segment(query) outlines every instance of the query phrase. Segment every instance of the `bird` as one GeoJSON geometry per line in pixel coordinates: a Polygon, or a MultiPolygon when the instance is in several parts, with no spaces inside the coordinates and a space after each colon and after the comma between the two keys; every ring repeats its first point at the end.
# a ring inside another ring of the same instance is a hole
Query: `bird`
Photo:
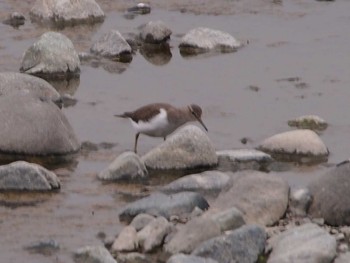
{"type": "Polygon", "coordinates": [[[115,117],[130,119],[132,125],[136,131],[134,147],[134,152],[137,153],[137,146],[139,135],[144,134],[153,137],[163,137],[165,142],[167,136],[181,126],[189,122],[198,121],[208,133],[208,130],[201,118],[202,116],[202,111],[201,107],[195,104],[191,104],[187,106],[178,108],[166,103],[152,103],[139,108],[134,111],[126,112],[122,114],[114,114],[115,117]]]}

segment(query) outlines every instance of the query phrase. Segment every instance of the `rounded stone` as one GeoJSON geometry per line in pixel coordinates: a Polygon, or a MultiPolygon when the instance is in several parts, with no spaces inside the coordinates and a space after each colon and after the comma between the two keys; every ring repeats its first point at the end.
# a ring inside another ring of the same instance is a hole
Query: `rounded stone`
{"type": "Polygon", "coordinates": [[[154,44],[158,44],[167,41],[170,37],[172,33],[172,31],[166,26],[164,22],[157,20],[159,21],[151,21],[149,22],[141,28],[140,36],[143,41],[147,43],[154,44]]]}

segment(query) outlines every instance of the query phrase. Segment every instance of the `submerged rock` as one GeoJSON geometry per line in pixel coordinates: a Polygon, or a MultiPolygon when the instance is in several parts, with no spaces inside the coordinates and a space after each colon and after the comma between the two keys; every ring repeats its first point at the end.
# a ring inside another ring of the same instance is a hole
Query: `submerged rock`
{"type": "Polygon", "coordinates": [[[10,190],[41,191],[48,191],[58,189],[60,188],[60,182],[57,176],[52,172],[36,164],[28,163],[23,161],[19,161],[6,165],[0,166],[0,190],[10,190]]]}
{"type": "Polygon", "coordinates": [[[119,214],[120,221],[125,221],[129,223],[134,217],[141,213],[145,213],[158,216],[162,216],[168,219],[173,215],[182,215],[191,213],[195,207],[197,207],[205,211],[209,206],[208,202],[199,194],[191,192],[183,192],[177,194],[171,195],[167,195],[160,193],[154,193],[149,196],[129,204],[125,206],[119,214]]]}
{"type": "Polygon", "coordinates": [[[92,53],[98,55],[114,60],[122,62],[130,62],[132,59],[132,49],[128,43],[120,33],[116,30],[111,30],[102,36],[98,41],[94,43],[90,49],[92,53]]]}
{"type": "Polygon", "coordinates": [[[149,14],[151,11],[151,6],[147,3],[138,3],[137,5],[127,9],[127,10],[129,13],[140,14],[149,14]]]}
{"type": "Polygon", "coordinates": [[[350,196],[349,192],[350,178],[350,162],[345,162],[333,168],[332,168],[320,177],[310,183],[308,187],[310,190],[313,200],[309,209],[309,213],[312,217],[319,218],[324,218],[326,223],[335,226],[350,225],[350,196]]]}
{"type": "Polygon", "coordinates": [[[80,71],[80,62],[78,54],[75,49],[71,40],[61,33],[53,32],[46,32],[41,36],[39,40],[32,45],[25,53],[22,59],[20,71],[24,73],[35,75],[48,79],[65,79],[75,77],[79,77],[80,71]]]}
{"type": "Polygon", "coordinates": [[[105,19],[105,14],[95,0],[81,0],[77,1],[65,0],[37,0],[32,8],[30,12],[31,19],[35,21],[46,22],[50,22],[56,25],[60,26],[73,25],[81,23],[92,23],[101,22],[105,19]]]}
{"type": "Polygon", "coordinates": [[[8,18],[3,21],[4,24],[10,25],[16,28],[20,26],[25,24],[25,18],[23,14],[17,12],[13,12],[8,18]]]}
{"type": "Polygon", "coordinates": [[[288,125],[292,127],[295,127],[303,129],[319,130],[321,131],[326,129],[328,125],[328,123],[324,120],[318,116],[314,115],[306,115],[288,121],[288,125]]]}
{"type": "Polygon", "coordinates": [[[164,22],[160,21],[151,21],[141,27],[140,37],[144,42],[152,44],[158,44],[164,42],[165,42],[170,39],[172,32],[165,24],[164,22]]]}
{"type": "Polygon", "coordinates": [[[242,44],[229,34],[221,31],[208,28],[199,27],[191,30],[183,37],[179,46],[180,51],[182,55],[193,55],[207,52],[211,51],[230,52],[236,51],[242,44]]]}
{"type": "Polygon", "coordinates": [[[258,148],[263,151],[271,154],[275,158],[280,160],[291,161],[299,161],[305,163],[318,162],[327,160],[329,153],[328,149],[318,135],[313,131],[305,129],[306,130],[295,130],[277,134],[264,140],[259,146],[258,148]]]}
{"type": "Polygon", "coordinates": [[[41,254],[46,256],[50,256],[56,252],[59,251],[60,247],[59,243],[56,241],[51,239],[49,240],[44,240],[32,243],[23,248],[31,253],[41,254]]]}
{"type": "Polygon", "coordinates": [[[332,262],[336,255],[336,239],[323,229],[315,224],[308,223],[299,227],[295,227],[273,237],[270,241],[272,248],[272,252],[267,262],[270,263],[292,263],[296,262],[305,263],[317,263],[321,262],[328,263],[332,262]]]}
{"type": "Polygon", "coordinates": [[[122,181],[124,180],[129,182],[133,181],[137,181],[144,180],[148,177],[148,172],[144,164],[141,160],[139,156],[133,152],[125,152],[117,157],[105,170],[99,173],[98,178],[102,180],[109,181],[122,181]]]}
{"type": "Polygon", "coordinates": [[[159,146],[153,149],[142,157],[142,159],[147,167],[153,169],[159,169],[168,170],[173,169],[177,170],[192,169],[202,167],[212,167],[216,165],[218,161],[214,147],[206,134],[199,128],[193,125],[189,125],[182,128],[164,142],[159,146]]]}
{"type": "Polygon", "coordinates": [[[102,246],[89,246],[81,248],[74,252],[74,261],[77,263],[117,263],[117,262],[112,256],[107,249],[102,246]]]}

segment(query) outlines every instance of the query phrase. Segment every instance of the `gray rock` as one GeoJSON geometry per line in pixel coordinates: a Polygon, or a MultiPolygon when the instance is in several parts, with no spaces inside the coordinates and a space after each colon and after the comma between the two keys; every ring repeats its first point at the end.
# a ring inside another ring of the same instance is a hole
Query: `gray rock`
{"type": "Polygon", "coordinates": [[[31,19],[35,21],[44,22],[42,23],[50,22],[56,25],[64,26],[68,25],[72,25],[82,23],[92,23],[101,22],[105,19],[105,14],[95,0],[81,0],[77,1],[63,0],[37,0],[32,8],[30,12],[31,19]]]}
{"type": "Polygon", "coordinates": [[[273,161],[272,157],[268,154],[264,153],[264,152],[253,149],[240,149],[238,150],[227,150],[217,151],[216,153],[218,157],[218,169],[226,171],[228,170],[232,171],[247,170],[247,169],[254,170],[261,170],[266,169],[269,164],[273,161]]]}
{"type": "Polygon", "coordinates": [[[149,14],[151,11],[151,6],[147,3],[138,3],[137,5],[127,9],[127,10],[129,13],[138,14],[149,14]]]}
{"type": "Polygon", "coordinates": [[[71,77],[78,77],[80,73],[80,62],[78,54],[75,49],[71,40],[61,33],[53,32],[45,32],[40,38],[37,42],[36,42],[24,53],[21,64],[20,71],[25,73],[39,76],[47,78],[64,79],[71,77]]]}
{"type": "Polygon", "coordinates": [[[91,53],[98,55],[111,59],[122,62],[130,62],[132,59],[132,49],[128,43],[120,33],[119,31],[115,30],[111,30],[102,36],[98,41],[94,43],[90,49],[91,53]]]}
{"type": "Polygon", "coordinates": [[[171,38],[170,37],[172,33],[172,31],[161,21],[151,21],[146,24],[146,25],[142,26],[140,34],[140,37],[144,42],[152,44],[158,44],[166,41],[171,38]]]}
{"type": "Polygon", "coordinates": [[[298,216],[306,216],[308,210],[312,201],[312,197],[309,189],[307,188],[299,188],[291,191],[290,196],[289,205],[289,209],[293,215],[298,216]]]}
{"type": "Polygon", "coordinates": [[[131,221],[130,225],[134,227],[136,230],[137,231],[141,230],[143,228],[152,221],[156,219],[152,216],[147,214],[139,214],[131,221]]]}
{"type": "Polygon", "coordinates": [[[111,255],[107,249],[101,246],[89,246],[81,248],[74,252],[74,261],[77,263],[117,263],[117,262],[111,255]]]}
{"type": "Polygon", "coordinates": [[[109,181],[140,181],[148,178],[148,172],[144,164],[141,160],[139,156],[133,152],[125,152],[120,155],[104,170],[98,174],[98,178],[102,180],[109,181]]]}
{"type": "Polygon", "coordinates": [[[182,177],[164,186],[159,189],[163,192],[168,193],[175,193],[185,191],[190,191],[199,192],[204,194],[206,193],[210,193],[214,194],[219,192],[225,187],[226,187],[230,180],[230,176],[225,173],[217,171],[207,171],[197,174],[193,174],[182,177]]]}
{"type": "Polygon", "coordinates": [[[200,194],[191,192],[184,192],[171,195],[167,195],[160,193],[154,193],[149,196],[136,201],[125,206],[119,214],[120,221],[125,221],[129,223],[137,214],[145,213],[157,216],[162,216],[169,220],[170,216],[175,215],[179,215],[188,214],[192,212],[195,207],[199,207],[200,209],[205,210],[209,207],[208,203],[200,194]]]}
{"type": "Polygon", "coordinates": [[[166,235],[170,233],[172,229],[172,225],[163,217],[159,217],[154,220],[153,220],[140,231],[137,234],[138,241],[139,245],[143,252],[150,252],[154,249],[162,245],[164,239],[166,235]]]}
{"type": "Polygon", "coordinates": [[[59,106],[62,104],[60,95],[49,83],[42,79],[37,77],[26,74],[13,72],[0,72],[0,96],[17,95],[25,95],[29,94],[36,98],[47,99],[51,100],[59,106]]]}
{"type": "MultiPolygon", "coordinates": [[[[245,223],[243,216],[243,214],[236,208],[234,207],[230,208],[230,209],[216,213],[210,215],[211,218],[217,225],[219,225],[222,232],[236,229],[244,225],[245,223]]],[[[209,213],[210,214],[210,210],[209,213]]]]}
{"type": "Polygon", "coordinates": [[[21,96],[13,95],[4,97],[0,96],[0,122],[7,125],[0,125],[0,151],[5,154],[40,155],[40,156],[55,155],[60,156],[75,153],[79,150],[80,145],[68,121],[59,108],[50,101],[45,101],[34,98],[31,96],[21,96]]]}
{"type": "Polygon", "coordinates": [[[188,222],[184,225],[179,228],[172,238],[165,246],[165,251],[171,254],[184,253],[189,253],[193,251],[200,243],[209,239],[221,235],[221,230],[219,225],[209,218],[203,217],[198,217],[200,218],[195,218],[188,222]]]}
{"type": "Polygon", "coordinates": [[[292,119],[288,121],[288,125],[292,127],[295,127],[303,129],[319,130],[321,131],[326,129],[328,125],[328,123],[324,120],[318,116],[314,115],[305,115],[294,119],[292,119]]]}
{"type": "Polygon", "coordinates": [[[306,130],[295,130],[277,134],[264,140],[258,147],[262,151],[270,153],[274,158],[282,160],[291,161],[298,161],[307,163],[310,162],[316,162],[323,161],[327,160],[329,153],[328,149],[318,135],[313,131],[305,129],[306,130]]]}
{"type": "Polygon", "coordinates": [[[205,258],[191,255],[178,254],[174,254],[176,255],[171,256],[166,263],[218,263],[218,262],[214,260],[209,258],[205,258]]]}
{"type": "Polygon", "coordinates": [[[233,179],[232,186],[227,192],[222,192],[214,202],[211,207],[215,208],[228,209],[228,208],[235,207],[243,213],[245,221],[248,223],[260,224],[265,226],[269,226],[275,223],[284,215],[288,205],[289,187],[288,183],[278,175],[264,173],[255,171],[244,171],[238,173],[236,178],[233,179]]]}
{"type": "Polygon", "coordinates": [[[0,190],[15,190],[38,191],[46,191],[58,189],[60,188],[60,182],[57,176],[52,172],[39,165],[25,162],[23,161],[19,161],[6,165],[0,166],[0,190]]]}
{"type": "Polygon", "coordinates": [[[273,237],[270,241],[272,247],[272,251],[267,262],[270,263],[291,263],[295,262],[302,263],[316,263],[323,262],[325,263],[332,262],[336,255],[336,242],[335,238],[322,228],[314,224],[309,223],[301,226],[290,229],[278,235],[273,237]]]}
{"type": "Polygon", "coordinates": [[[346,252],[348,253],[341,254],[335,259],[334,263],[346,263],[350,262],[350,252],[346,252]]]}
{"type": "Polygon", "coordinates": [[[191,169],[201,167],[212,167],[216,165],[218,161],[213,145],[208,137],[199,127],[192,125],[187,125],[171,136],[159,146],[153,149],[143,156],[142,159],[147,167],[153,169],[191,169]]]}
{"type": "Polygon", "coordinates": [[[265,247],[266,235],[264,229],[258,226],[252,225],[246,225],[234,231],[227,235],[223,235],[216,237],[204,242],[195,249],[191,254],[194,255],[206,258],[210,258],[216,260],[217,262],[224,263],[238,262],[243,263],[253,263],[257,262],[259,256],[263,251],[265,247]]]}
{"type": "Polygon", "coordinates": [[[113,253],[114,252],[117,252],[134,251],[138,248],[138,244],[137,233],[134,227],[132,226],[126,226],[126,227],[122,229],[122,230],[118,236],[114,241],[111,249],[113,253]]]}
{"type": "Polygon", "coordinates": [[[181,54],[186,55],[190,55],[202,53],[211,51],[230,52],[236,51],[242,44],[229,34],[221,31],[208,28],[199,27],[189,31],[189,32],[185,34],[181,40],[179,47],[181,54]]]}
{"type": "Polygon", "coordinates": [[[319,217],[324,218],[326,223],[336,226],[349,225],[350,223],[350,187],[349,189],[350,181],[350,162],[346,162],[329,170],[319,178],[310,183],[308,187],[310,190],[313,200],[309,209],[309,214],[313,217],[319,217]]]}
{"type": "Polygon", "coordinates": [[[118,263],[151,263],[154,261],[150,259],[145,255],[137,252],[130,252],[132,253],[123,254],[119,253],[117,256],[118,263]]]}
{"type": "Polygon", "coordinates": [[[3,21],[4,24],[10,25],[16,28],[20,26],[25,24],[25,18],[23,14],[17,12],[13,12],[8,18],[3,21]]]}
{"type": "Polygon", "coordinates": [[[60,246],[58,242],[54,240],[50,239],[48,240],[43,240],[34,242],[24,247],[24,249],[30,252],[30,253],[41,254],[46,256],[50,256],[60,250],[60,246]]]}

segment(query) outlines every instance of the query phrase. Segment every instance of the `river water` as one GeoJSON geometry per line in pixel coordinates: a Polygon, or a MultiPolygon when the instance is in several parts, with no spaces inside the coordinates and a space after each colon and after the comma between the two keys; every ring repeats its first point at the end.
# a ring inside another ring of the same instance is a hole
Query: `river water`
{"type": "MultiPolygon", "coordinates": [[[[0,262],[72,262],[71,252],[82,246],[101,244],[98,233],[106,233],[108,237],[117,234],[122,226],[118,220],[118,211],[125,203],[147,191],[144,186],[120,184],[103,184],[96,179],[96,174],[103,169],[119,154],[133,148],[134,132],[128,120],[113,118],[114,114],[132,110],[150,102],[168,102],[178,106],[195,103],[203,107],[203,119],[209,130],[208,135],[217,150],[245,148],[254,148],[265,138],[277,133],[290,130],[287,120],[306,114],[315,114],[325,119],[330,125],[320,136],[330,150],[329,163],[312,166],[293,166],[287,171],[278,173],[294,187],[304,185],[336,163],[348,158],[350,154],[350,118],[348,114],[350,97],[350,26],[350,1],[321,2],[310,0],[248,1],[184,1],[153,1],[151,14],[126,19],[122,10],[137,2],[104,0],[98,2],[107,15],[104,23],[93,26],[79,26],[57,30],[69,37],[79,52],[87,51],[94,41],[111,29],[116,29],[123,33],[137,32],[139,26],[151,20],[161,20],[172,29],[171,44],[171,57],[153,58],[136,53],[129,65],[111,65],[107,68],[82,65],[79,85],[66,91],[78,100],[75,105],[63,109],[80,141],[100,145],[99,150],[81,155],[73,165],[55,169],[61,180],[61,192],[51,194],[22,196],[5,194],[0,194],[0,262]],[[235,53],[192,57],[182,57],[178,48],[181,36],[198,25],[228,32],[247,45],[235,53]],[[52,239],[59,243],[60,251],[46,255],[29,252],[23,248],[35,242],[52,239]],[[241,143],[241,138],[249,138],[247,145],[241,143]]],[[[1,0],[0,5],[0,17],[2,21],[13,11],[23,12],[27,19],[25,25],[15,29],[7,25],[0,24],[0,71],[19,71],[22,54],[43,33],[52,29],[33,24],[29,20],[29,11],[34,1],[21,1],[1,0]]],[[[150,138],[140,135],[138,153],[143,154],[160,143],[162,139],[150,138]]],[[[167,178],[157,178],[151,187],[165,183],[167,178]]]]}

